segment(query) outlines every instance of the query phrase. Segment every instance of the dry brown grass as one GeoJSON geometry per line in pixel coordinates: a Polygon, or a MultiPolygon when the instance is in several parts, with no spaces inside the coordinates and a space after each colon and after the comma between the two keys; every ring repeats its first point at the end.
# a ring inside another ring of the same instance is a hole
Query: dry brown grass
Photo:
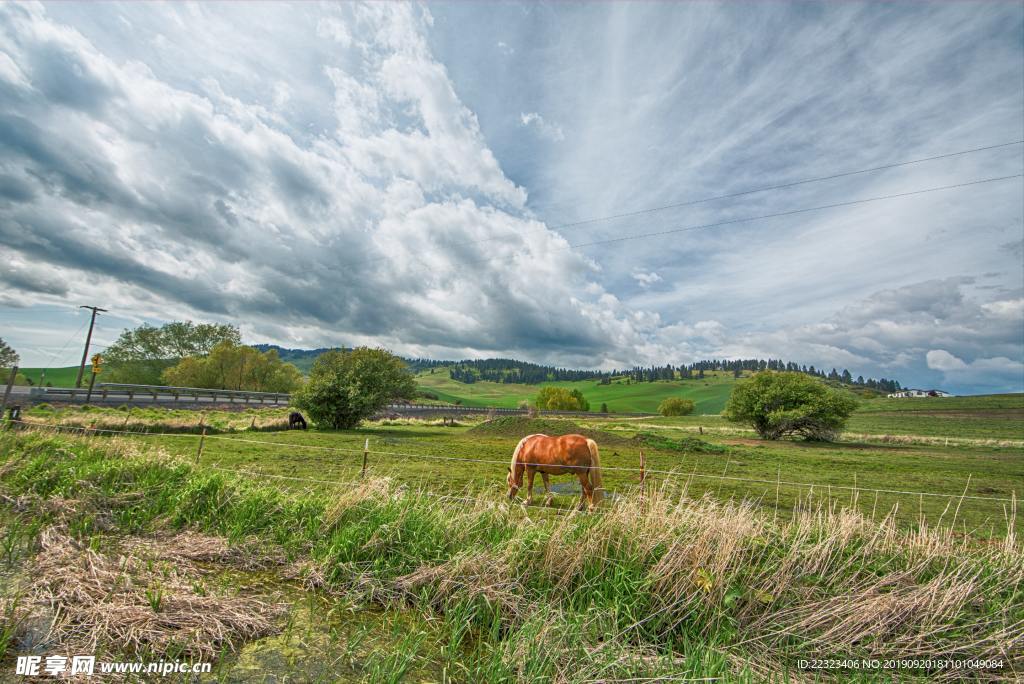
{"type": "Polygon", "coordinates": [[[208,594],[202,588],[198,572],[180,556],[175,564],[151,562],[132,555],[105,555],[85,548],[59,527],[49,527],[41,536],[41,551],[33,562],[26,594],[35,608],[53,610],[54,617],[49,636],[52,643],[86,652],[95,652],[104,647],[135,654],[176,652],[210,660],[224,647],[231,648],[239,642],[277,632],[274,621],[282,612],[282,606],[246,596],[221,596],[208,594]]]}
{"type": "Polygon", "coordinates": [[[178,565],[209,564],[232,567],[242,570],[260,570],[282,565],[286,562],[284,553],[279,549],[254,538],[249,538],[237,543],[230,543],[224,538],[191,531],[186,531],[174,535],[162,534],[146,538],[132,538],[124,542],[123,546],[126,551],[142,558],[168,561],[178,565]]]}
{"type": "Polygon", "coordinates": [[[200,434],[204,428],[210,434],[243,432],[284,431],[288,429],[287,417],[242,415],[237,418],[220,419],[216,424],[202,423],[203,414],[197,411],[193,417],[161,417],[157,419],[146,417],[134,417],[130,414],[119,415],[107,413],[69,412],[46,417],[23,416],[22,421],[35,429],[45,430],[49,428],[63,435],[83,435],[98,434],[137,433],[200,434]]]}

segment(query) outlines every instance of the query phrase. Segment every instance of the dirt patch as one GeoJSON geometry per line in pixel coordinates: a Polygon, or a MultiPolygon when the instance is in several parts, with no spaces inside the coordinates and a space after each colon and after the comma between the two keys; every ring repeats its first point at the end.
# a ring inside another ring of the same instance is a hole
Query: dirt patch
{"type": "Polygon", "coordinates": [[[761,440],[744,438],[738,438],[734,439],[723,440],[725,444],[737,446],[764,446],[765,443],[761,440]]]}
{"type": "Polygon", "coordinates": [[[867,417],[895,417],[904,418],[909,416],[916,417],[951,418],[1006,420],[1024,420],[1024,409],[1011,408],[1009,409],[979,409],[975,410],[957,409],[941,409],[919,410],[866,412],[861,415],[867,417]]]}
{"type": "Polygon", "coordinates": [[[634,437],[633,441],[640,445],[656,449],[681,453],[715,453],[719,454],[728,452],[728,448],[719,444],[715,444],[693,437],[686,437],[677,440],[653,433],[641,432],[634,437]]]}

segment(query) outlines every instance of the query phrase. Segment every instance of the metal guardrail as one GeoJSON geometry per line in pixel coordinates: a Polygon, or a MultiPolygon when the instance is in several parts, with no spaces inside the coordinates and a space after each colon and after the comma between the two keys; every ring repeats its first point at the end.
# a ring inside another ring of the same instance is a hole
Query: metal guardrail
{"type": "MultiPolygon", "coordinates": [[[[83,388],[32,387],[28,396],[32,402],[50,401],[94,402],[109,403],[123,401],[129,403],[140,400],[149,403],[164,401],[169,403],[174,402],[198,403],[202,399],[210,399],[211,403],[220,400],[230,403],[259,404],[280,406],[289,404],[291,396],[287,393],[279,393],[201,388],[114,383],[99,383],[93,389],[90,397],[89,389],[83,388]]],[[[525,415],[529,413],[529,409],[497,407],[472,407],[448,404],[432,404],[401,403],[387,405],[378,414],[394,413],[413,414],[419,413],[525,415]]],[[[604,415],[637,416],[650,416],[656,414],[646,413],[628,413],[602,414],[598,412],[543,410],[538,415],[589,417],[604,415]]]]}
{"type": "Polygon", "coordinates": [[[290,400],[289,393],[276,393],[200,388],[111,383],[100,383],[91,390],[78,388],[33,387],[30,392],[30,398],[35,401],[56,400],[84,401],[91,400],[104,402],[126,397],[129,403],[140,399],[155,402],[162,400],[179,402],[183,398],[197,402],[204,398],[209,398],[213,403],[221,399],[231,403],[287,404],[290,400]]]}

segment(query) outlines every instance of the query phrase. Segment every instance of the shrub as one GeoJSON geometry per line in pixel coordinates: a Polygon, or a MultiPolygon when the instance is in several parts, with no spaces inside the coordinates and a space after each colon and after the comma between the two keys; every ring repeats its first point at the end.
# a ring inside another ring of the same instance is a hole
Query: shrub
{"type": "Polygon", "coordinates": [[[829,441],[835,439],[845,426],[847,419],[857,406],[857,399],[847,391],[831,388],[816,378],[802,373],[762,371],[736,385],[723,413],[728,420],[751,425],[763,439],[775,440],[788,435],[800,435],[807,439],[829,441]]]}
{"type": "Polygon", "coordinates": [[[540,389],[535,400],[535,405],[539,410],[589,411],[589,404],[578,389],[570,391],[564,388],[549,386],[540,389]]]}
{"type": "Polygon", "coordinates": [[[328,351],[317,358],[312,365],[308,382],[293,395],[293,405],[307,413],[318,426],[339,429],[352,428],[390,402],[397,399],[412,399],[416,392],[415,381],[401,360],[385,350],[362,347],[349,351],[328,351]]]}
{"type": "Polygon", "coordinates": [[[662,416],[681,416],[691,414],[695,408],[695,403],[691,400],[674,397],[668,397],[659,404],[658,411],[662,416]]]}

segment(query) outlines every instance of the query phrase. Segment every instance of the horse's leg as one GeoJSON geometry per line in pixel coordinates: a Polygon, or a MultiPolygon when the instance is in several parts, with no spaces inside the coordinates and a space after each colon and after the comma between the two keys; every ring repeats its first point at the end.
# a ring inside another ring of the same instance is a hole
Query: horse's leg
{"type": "Polygon", "coordinates": [[[550,506],[552,502],[553,495],[550,489],[549,478],[548,473],[542,471],[541,473],[545,494],[544,506],[550,506]]]}
{"type": "Polygon", "coordinates": [[[526,469],[528,482],[528,495],[525,504],[528,506],[532,504],[533,490],[534,480],[536,469],[528,466],[526,469]]]}
{"type": "Polygon", "coordinates": [[[592,503],[592,489],[590,485],[588,476],[585,471],[579,471],[576,473],[581,485],[581,498],[577,509],[581,511],[587,506],[588,502],[592,503]]]}

